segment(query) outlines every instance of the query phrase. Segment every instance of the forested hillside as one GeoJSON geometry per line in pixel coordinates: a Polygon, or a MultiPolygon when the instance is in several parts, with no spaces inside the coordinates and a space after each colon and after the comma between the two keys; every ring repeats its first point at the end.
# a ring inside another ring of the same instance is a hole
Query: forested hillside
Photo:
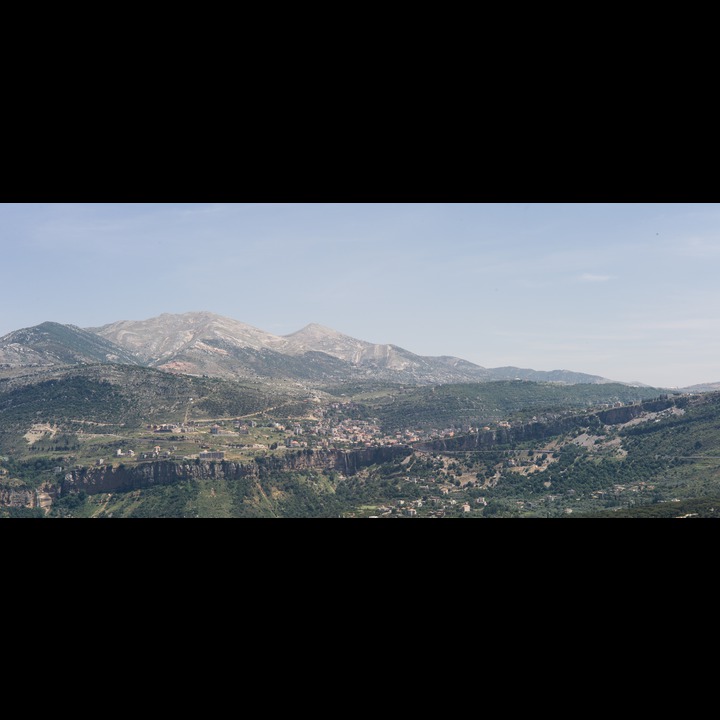
{"type": "Polygon", "coordinates": [[[367,412],[380,418],[383,428],[390,430],[412,427],[460,427],[504,420],[525,421],[533,417],[589,407],[639,401],[656,397],[664,391],[653,388],[643,388],[617,384],[591,384],[565,385],[524,381],[501,381],[495,382],[444,385],[432,387],[403,388],[357,396],[357,402],[366,408],[367,412]]]}

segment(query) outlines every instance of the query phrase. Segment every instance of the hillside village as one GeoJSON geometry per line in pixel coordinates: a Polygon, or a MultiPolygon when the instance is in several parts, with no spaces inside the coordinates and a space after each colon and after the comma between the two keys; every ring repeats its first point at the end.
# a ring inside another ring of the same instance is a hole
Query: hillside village
{"type": "MultiPolygon", "coordinates": [[[[0,519],[478,519],[679,518],[720,517],[720,367],[716,337],[720,291],[713,261],[720,256],[720,203],[494,202],[484,196],[480,202],[103,202],[1,202],[3,313],[0,317],[0,519]]],[[[494,553],[498,541],[476,537],[478,550],[494,553]]],[[[240,169],[257,188],[257,174],[244,164],[240,169]]],[[[624,555],[639,555],[644,547],[627,547],[624,555]]],[[[540,538],[532,548],[548,551],[540,538]]]]}
{"type": "MultiPolygon", "coordinates": [[[[142,427],[119,433],[116,427],[104,429],[103,424],[83,421],[74,435],[63,434],[57,426],[42,422],[28,429],[24,438],[31,456],[45,457],[45,481],[33,492],[13,475],[14,457],[7,455],[0,458],[0,505],[19,508],[42,508],[47,515],[58,498],[56,484],[82,468],[115,469],[141,466],[160,461],[183,463],[246,462],[326,451],[331,453],[396,448],[404,459],[363,468],[353,475],[331,471],[334,482],[342,482],[354,508],[344,512],[344,517],[401,519],[458,517],[527,516],[568,517],[594,507],[619,508],[658,500],[658,484],[639,477],[580,490],[547,479],[578,456],[589,460],[622,462],[629,454],[617,429],[671,422],[687,412],[676,406],[638,413],[635,402],[631,420],[618,425],[580,428],[546,441],[457,450],[469,438],[513,430],[511,419],[486,424],[436,428],[416,427],[388,432],[377,418],[362,417],[358,405],[350,400],[313,406],[304,415],[284,416],[278,413],[258,412],[247,416],[193,419],[187,415],[179,422],[150,421],[142,427]]],[[[623,407],[623,403],[605,403],[603,407],[614,411],[623,407]]],[[[87,502],[109,502],[109,496],[102,495],[87,502]]],[[[538,422],[538,416],[527,417],[528,422],[538,422]]]]}
{"type": "MultiPolygon", "coordinates": [[[[239,460],[259,454],[282,454],[288,450],[307,449],[316,450],[391,447],[453,437],[460,431],[456,428],[420,429],[408,429],[391,433],[383,432],[378,421],[347,418],[343,415],[354,410],[354,403],[331,403],[328,415],[321,409],[315,409],[312,419],[305,418],[284,420],[241,418],[223,418],[175,423],[158,423],[145,425],[144,432],[134,433],[134,437],[127,437],[111,452],[111,443],[104,442],[98,450],[101,454],[92,461],[95,465],[134,462],[138,463],[161,459],[184,460],[239,460]]],[[[477,433],[477,428],[469,426],[464,431],[477,433]]],[[[496,426],[509,428],[511,423],[501,422],[496,426]]],[[[484,430],[491,430],[490,426],[484,426],[484,430]]],[[[81,439],[85,433],[79,431],[81,439]]]]}
{"type": "MultiPolygon", "coordinates": [[[[351,401],[329,403],[326,407],[314,407],[309,417],[274,419],[266,413],[257,413],[255,417],[248,417],[189,420],[186,413],[185,421],[174,423],[162,422],[150,423],[140,430],[114,436],[103,433],[101,424],[86,422],[77,431],[77,452],[65,456],[66,465],[55,467],[56,475],[69,468],[89,465],[114,467],[162,460],[241,461],[264,455],[282,455],[286,452],[298,450],[350,450],[364,448],[415,447],[441,440],[449,440],[459,435],[470,435],[512,429],[512,422],[504,420],[480,426],[421,428],[408,428],[385,433],[377,419],[360,419],[356,417],[357,405],[351,401]]],[[[59,431],[43,422],[29,429],[25,436],[31,451],[42,449],[44,440],[52,440],[59,431]]],[[[511,459],[506,466],[513,472],[526,472],[511,459]]],[[[654,414],[650,419],[660,419],[677,410],[654,414]]],[[[620,407],[624,404],[601,404],[599,408],[620,407]]],[[[534,464],[530,472],[542,471],[542,464],[534,464]]],[[[529,421],[534,422],[539,419],[534,415],[529,421]]],[[[0,464],[0,474],[7,473],[0,464]]]]}

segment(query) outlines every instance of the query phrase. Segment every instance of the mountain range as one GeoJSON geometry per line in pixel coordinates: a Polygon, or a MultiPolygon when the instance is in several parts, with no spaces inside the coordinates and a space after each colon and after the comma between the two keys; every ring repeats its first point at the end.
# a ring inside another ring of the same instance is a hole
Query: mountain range
{"type": "Polygon", "coordinates": [[[50,322],[12,332],[0,339],[0,371],[6,374],[70,365],[104,363],[143,366],[178,374],[261,381],[285,380],[315,385],[350,382],[376,381],[417,385],[514,380],[571,384],[613,382],[605,378],[568,370],[540,371],[511,367],[489,369],[456,357],[442,356],[437,357],[421,356],[397,346],[376,344],[356,339],[317,324],[311,324],[290,335],[278,336],[238,321],[208,312],[193,312],[182,314],[165,314],[143,321],[121,321],[98,327],[86,328],[50,322]]]}

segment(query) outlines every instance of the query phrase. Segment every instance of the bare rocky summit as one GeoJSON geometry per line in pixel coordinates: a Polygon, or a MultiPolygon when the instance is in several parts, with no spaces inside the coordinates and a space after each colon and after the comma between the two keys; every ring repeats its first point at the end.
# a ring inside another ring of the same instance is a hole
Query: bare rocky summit
{"type": "Polygon", "coordinates": [[[124,320],[99,327],[83,329],[50,322],[0,338],[0,363],[6,372],[10,368],[48,367],[92,362],[142,365],[178,374],[264,381],[293,381],[316,385],[372,381],[418,385],[475,382],[514,379],[574,384],[609,382],[602,377],[567,371],[547,372],[516,368],[488,369],[459,358],[420,356],[395,345],[369,343],[317,324],[311,324],[294,333],[283,336],[273,334],[236,320],[208,312],[192,312],[181,314],[164,314],[151,319],[136,321],[124,320]]]}
{"type": "MultiPolygon", "coordinates": [[[[238,321],[208,312],[194,312],[177,315],[166,314],[146,321],[123,321],[90,330],[132,353],[139,360],[158,369],[191,374],[204,374],[227,378],[237,377],[260,379],[286,378],[312,382],[336,382],[369,380],[417,384],[488,381],[495,379],[507,379],[508,373],[521,379],[563,381],[563,371],[554,371],[551,378],[548,373],[506,367],[497,377],[494,371],[458,358],[421,356],[394,345],[372,343],[354,338],[327,327],[313,323],[292,334],[281,336],[272,334],[238,321]]],[[[605,382],[605,378],[577,373],[567,373],[569,382],[605,382]]]]}
{"type": "Polygon", "coordinates": [[[46,322],[37,326],[14,331],[0,339],[0,367],[6,370],[28,368],[45,368],[60,365],[68,365],[96,363],[138,364],[131,353],[114,343],[110,342],[94,333],[72,325],[64,325],[52,322],[46,322]]]}
{"type": "Polygon", "coordinates": [[[207,312],[197,312],[181,314],[163,314],[157,317],[141,321],[120,321],[97,328],[88,328],[94,333],[128,350],[136,357],[144,362],[155,365],[159,365],[192,348],[208,349],[207,342],[217,342],[240,348],[248,347],[256,350],[277,345],[283,339],[241,322],[207,312]]]}

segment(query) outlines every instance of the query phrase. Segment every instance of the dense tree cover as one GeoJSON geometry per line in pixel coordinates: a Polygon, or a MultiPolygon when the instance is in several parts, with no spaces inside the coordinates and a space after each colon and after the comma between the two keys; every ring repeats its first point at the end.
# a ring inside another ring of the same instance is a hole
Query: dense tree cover
{"type": "Polygon", "coordinates": [[[74,452],[80,449],[80,444],[77,435],[67,433],[63,433],[52,437],[47,437],[30,445],[26,450],[29,455],[65,452],[74,452]]]}
{"type": "Polygon", "coordinates": [[[0,507],[0,518],[26,518],[30,519],[35,518],[44,518],[46,513],[40,508],[26,508],[4,507],[0,507]]]}
{"type": "Polygon", "coordinates": [[[507,419],[515,416],[518,421],[548,414],[554,415],[564,410],[573,410],[618,402],[628,403],[658,397],[658,389],[638,388],[617,384],[562,385],[524,381],[500,381],[499,382],[456,384],[431,387],[407,388],[392,395],[364,399],[363,404],[368,413],[380,417],[383,429],[392,430],[408,427],[463,427],[507,419]]]}
{"type": "Polygon", "coordinates": [[[51,515],[55,517],[72,517],[74,512],[84,507],[88,497],[86,491],[81,491],[77,493],[71,493],[55,499],[51,509],[51,515]]]}
{"type": "Polygon", "coordinates": [[[193,398],[191,418],[237,416],[253,413],[298,399],[291,394],[248,383],[170,374],[147,368],[127,366],[98,365],[80,367],[65,371],[50,379],[0,380],[0,450],[11,439],[15,440],[33,424],[44,422],[58,425],[64,430],[77,430],[72,421],[103,423],[116,427],[136,427],[145,422],[169,422],[183,419],[188,408],[189,400],[193,398]]]}
{"type": "Polygon", "coordinates": [[[231,480],[207,479],[199,481],[185,480],[172,484],[114,493],[110,496],[89,496],[85,493],[68,493],[53,504],[51,517],[86,517],[92,515],[97,517],[162,518],[194,518],[206,516],[203,507],[209,515],[241,518],[306,517],[337,517],[347,508],[335,494],[333,474],[325,474],[319,471],[302,473],[282,472],[271,469],[260,473],[259,477],[247,476],[231,480]],[[217,488],[218,508],[211,508],[217,488]],[[229,510],[218,513],[221,505],[229,510]]]}
{"type": "MultiPolygon", "coordinates": [[[[401,500],[427,512],[429,508],[444,508],[445,516],[502,517],[563,516],[571,510],[578,515],[607,508],[607,516],[679,517],[687,500],[718,497],[720,485],[720,395],[686,399],[672,408],[667,401],[642,406],[660,414],[628,427],[604,426],[598,413],[561,416],[570,406],[557,408],[559,434],[549,437],[498,432],[500,444],[481,448],[476,435],[456,438],[442,449],[383,456],[378,453],[363,463],[347,463],[338,473],[330,455],[323,470],[323,452],[308,448],[287,456],[292,465],[274,456],[257,456],[251,474],[235,479],[185,481],[112,495],[108,498],[68,494],[55,501],[51,517],[193,517],[220,516],[245,517],[332,517],[373,512],[372,508],[383,505],[401,508],[401,500]],[[460,508],[466,502],[472,503],[471,512],[460,508]],[[666,502],[677,497],[682,504],[666,502]]],[[[0,421],[31,423],[52,421],[52,411],[66,401],[80,412],[93,412],[98,422],[118,404],[126,420],[153,408],[185,413],[188,396],[198,400],[194,412],[231,416],[268,399],[249,386],[210,379],[182,379],[184,396],[164,373],[156,373],[160,387],[150,392],[151,378],[134,368],[125,388],[100,377],[90,378],[81,375],[0,391],[0,421]],[[129,398],[139,399],[133,407],[129,398]]],[[[522,382],[401,390],[391,396],[364,397],[327,410],[344,416],[400,418],[411,397],[424,398],[414,419],[435,408],[434,422],[467,412],[476,413],[483,403],[500,401],[502,384],[507,386],[506,408],[535,396],[546,402],[545,394],[576,390],[580,393],[573,401],[587,402],[593,393],[606,391],[608,386],[561,387],[522,382]]],[[[23,456],[11,455],[2,464],[8,475],[36,488],[41,481],[53,479],[60,459],[49,452],[72,452],[78,437],[68,431],[39,439],[23,456]]],[[[695,514],[714,513],[712,503],[695,514]]],[[[307,410],[303,399],[288,401],[307,410]]]]}
{"type": "Polygon", "coordinates": [[[20,479],[26,482],[29,486],[35,487],[45,481],[52,480],[55,476],[55,468],[58,467],[58,459],[45,456],[23,460],[18,460],[13,458],[9,458],[3,464],[4,469],[6,469],[11,477],[20,479]]]}
{"type": "Polygon", "coordinates": [[[377,394],[384,397],[389,397],[405,390],[405,386],[401,384],[381,382],[374,380],[366,380],[343,383],[336,385],[324,385],[324,391],[331,395],[341,399],[351,397],[361,402],[362,397],[377,394]]]}
{"type": "Polygon", "coordinates": [[[72,418],[79,418],[99,422],[118,422],[127,412],[128,408],[119,389],[108,382],[91,380],[81,377],[70,377],[62,380],[50,380],[0,393],[0,426],[6,428],[19,426],[25,428],[35,422],[63,423],[72,418]]]}
{"type": "Polygon", "coordinates": [[[720,494],[710,497],[673,501],[666,501],[613,510],[605,510],[592,513],[585,513],[575,517],[607,518],[644,518],[648,519],[677,518],[685,517],[696,518],[720,518],[720,494]]]}
{"type": "Polygon", "coordinates": [[[282,517],[303,518],[316,517],[321,518],[338,517],[346,507],[329,487],[323,487],[321,483],[321,473],[302,474],[298,473],[280,473],[263,479],[263,485],[271,485],[279,495],[276,506],[278,515],[282,517]]]}
{"type": "Polygon", "coordinates": [[[193,507],[198,491],[197,483],[190,481],[183,481],[177,484],[143,490],[140,495],[141,501],[135,503],[128,512],[127,517],[134,518],[187,518],[196,517],[197,513],[193,507]]]}

